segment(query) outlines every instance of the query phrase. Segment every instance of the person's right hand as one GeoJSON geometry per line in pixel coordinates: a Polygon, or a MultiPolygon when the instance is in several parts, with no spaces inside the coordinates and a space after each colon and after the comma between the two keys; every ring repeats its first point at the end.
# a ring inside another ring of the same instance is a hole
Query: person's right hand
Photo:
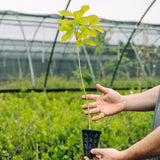
{"type": "MultiPolygon", "coordinates": [[[[87,99],[90,100],[95,100],[95,102],[93,102],[89,103],[89,108],[94,108],[89,111],[91,115],[92,114],[101,113],[98,115],[93,117],[92,120],[95,121],[100,119],[106,116],[108,116],[116,114],[124,110],[124,105],[123,96],[122,96],[117,92],[112,89],[108,88],[106,88],[98,84],[96,86],[98,91],[99,91],[104,94],[102,95],[97,95],[91,94],[87,95],[87,99]]],[[[84,104],[82,107],[83,109],[87,109],[87,104],[84,104]]],[[[83,94],[82,99],[86,99],[85,94],[84,96],[83,94]]],[[[85,114],[88,114],[88,111],[85,111],[85,114]]]]}
{"type": "MultiPolygon", "coordinates": [[[[102,149],[96,148],[94,149],[93,150],[92,148],[91,153],[95,155],[96,159],[101,160],[125,160],[126,155],[125,151],[119,151],[115,149],[111,148],[106,148],[102,149]]],[[[93,159],[91,159],[86,156],[83,158],[86,160],[95,160],[95,158],[93,159]]]]}

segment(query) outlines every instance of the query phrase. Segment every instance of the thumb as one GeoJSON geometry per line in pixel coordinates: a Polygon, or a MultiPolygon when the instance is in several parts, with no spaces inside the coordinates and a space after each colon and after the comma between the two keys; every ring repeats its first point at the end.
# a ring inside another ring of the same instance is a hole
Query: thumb
{"type": "Polygon", "coordinates": [[[96,85],[97,90],[101,92],[101,93],[105,93],[105,94],[109,92],[110,89],[108,88],[106,88],[102,86],[99,84],[96,85]]]}
{"type": "Polygon", "coordinates": [[[96,121],[104,117],[105,117],[104,113],[100,113],[99,115],[93,117],[92,120],[92,121],[96,121]]]}
{"type": "Polygon", "coordinates": [[[91,149],[91,153],[95,155],[101,155],[102,153],[102,149],[101,149],[95,148],[97,149],[91,149]]]}

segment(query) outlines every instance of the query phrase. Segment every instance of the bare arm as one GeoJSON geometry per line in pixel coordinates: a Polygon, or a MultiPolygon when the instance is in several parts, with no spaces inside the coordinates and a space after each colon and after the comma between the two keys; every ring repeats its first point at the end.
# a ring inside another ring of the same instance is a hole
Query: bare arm
{"type": "MultiPolygon", "coordinates": [[[[119,151],[112,148],[98,149],[99,148],[93,149],[91,151],[91,153],[95,155],[97,159],[102,160],[140,160],[149,158],[159,156],[160,154],[160,127],[159,127],[156,129],[148,135],[143,139],[130,147],[127,149],[123,151],[119,151]]],[[[91,160],[87,157],[85,157],[85,160],[91,160]]]]}
{"type": "Polygon", "coordinates": [[[144,92],[138,94],[134,94],[125,96],[122,96],[122,98],[124,102],[124,111],[147,111],[154,110],[156,103],[159,91],[160,86],[156,86],[156,87],[150,89],[144,92]]]}
{"type": "Polygon", "coordinates": [[[126,158],[123,159],[133,160],[144,159],[154,157],[160,155],[160,127],[159,127],[156,129],[148,135],[143,139],[132,146],[126,150],[124,151],[122,151],[124,155],[126,158]]]}

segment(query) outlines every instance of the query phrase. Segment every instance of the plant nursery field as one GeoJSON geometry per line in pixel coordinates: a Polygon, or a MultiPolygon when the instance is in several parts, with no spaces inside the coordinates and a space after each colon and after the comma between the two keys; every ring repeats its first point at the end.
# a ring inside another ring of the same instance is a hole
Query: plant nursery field
{"type": "MultiPolygon", "coordinates": [[[[64,160],[78,160],[83,158],[83,151],[81,133],[81,129],[87,129],[87,123],[88,117],[83,112],[80,106],[84,103],[81,99],[82,92],[71,92],[49,93],[37,93],[33,92],[29,93],[24,93],[23,92],[14,94],[6,93],[1,93],[0,96],[0,159],[3,160],[64,160]]],[[[120,150],[125,149],[139,140],[150,132],[151,130],[154,112],[136,113],[125,112],[114,116],[106,117],[101,120],[91,123],[91,128],[102,131],[100,140],[99,147],[111,147],[120,150]]],[[[128,90],[120,93],[123,94],[129,94],[128,90]]]]}

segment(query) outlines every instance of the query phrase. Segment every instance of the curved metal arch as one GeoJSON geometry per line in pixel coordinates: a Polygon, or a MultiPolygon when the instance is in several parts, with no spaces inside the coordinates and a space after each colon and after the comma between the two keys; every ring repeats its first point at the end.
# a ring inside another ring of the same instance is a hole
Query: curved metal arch
{"type": "Polygon", "coordinates": [[[131,40],[135,32],[143,19],[147,13],[156,1],[157,0],[153,0],[153,1],[146,10],[136,25],[133,30],[124,48],[122,52],[119,60],[114,71],[111,81],[110,86],[112,88],[113,83],[116,76],[116,74],[122,59],[127,48],[130,43],[131,40]]]}

